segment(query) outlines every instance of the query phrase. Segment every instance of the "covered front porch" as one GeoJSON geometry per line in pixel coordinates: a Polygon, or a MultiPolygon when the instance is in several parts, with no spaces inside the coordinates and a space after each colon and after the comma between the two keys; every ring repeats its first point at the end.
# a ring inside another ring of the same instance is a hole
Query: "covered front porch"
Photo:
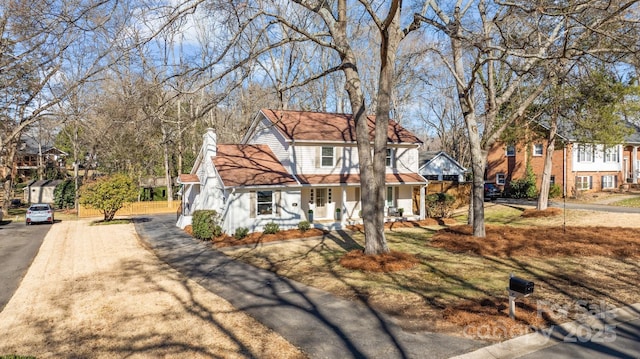
{"type": "MultiPolygon", "coordinates": [[[[354,185],[341,184],[339,185],[318,185],[303,188],[301,192],[301,208],[305,218],[317,228],[330,230],[341,229],[348,225],[362,224],[362,215],[360,198],[361,194],[360,186],[354,185]]],[[[385,221],[417,220],[425,218],[425,208],[424,204],[425,192],[425,185],[389,184],[386,188],[385,221]]]]}

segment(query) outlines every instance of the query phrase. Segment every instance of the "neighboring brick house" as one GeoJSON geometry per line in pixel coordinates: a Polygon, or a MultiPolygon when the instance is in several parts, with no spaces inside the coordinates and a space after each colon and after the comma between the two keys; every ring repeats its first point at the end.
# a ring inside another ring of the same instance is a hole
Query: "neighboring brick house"
{"type": "MultiPolygon", "coordinates": [[[[551,183],[559,185],[563,190],[563,195],[575,196],[578,191],[598,191],[618,189],[621,184],[630,183],[638,183],[640,164],[638,160],[638,147],[640,147],[640,135],[637,131],[625,139],[625,143],[611,146],[582,144],[570,139],[564,138],[565,145],[557,144],[553,156],[553,163],[551,175],[551,183]]],[[[510,181],[524,178],[528,162],[536,175],[538,189],[541,183],[547,144],[546,140],[540,137],[512,145],[497,141],[491,148],[488,154],[485,181],[489,183],[494,183],[504,189],[508,189],[510,181]]]]}
{"type": "MultiPolygon", "coordinates": [[[[180,175],[178,181],[182,186],[182,211],[177,225],[183,228],[191,223],[193,211],[200,209],[213,209],[221,214],[223,230],[231,235],[240,227],[259,232],[269,222],[276,222],[281,229],[296,228],[301,220],[310,220],[326,228],[340,228],[345,224],[359,222],[360,218],[360,180],[357,148],[355,138],[355,125],[351,115],[294,111],[263,110],[258,113],[240,144],[217,144],[216,133],[210,128],[203,138],[203,145],[190,174],[180,175]]],[[[399,208],[403,208],[405,217],[424,218],[424,204],[416,211],[413,207],[413,194],[415,189],[424,199],[426,181],[418,172],[418,148],[422,142],[413,134],[395,122],[390,120],[388,131],[388,152],[386,172],[386,216],[396,216],[399,208]]],[[[370,115],[367,119],[372,134],[375,118],[370,115]]]]}

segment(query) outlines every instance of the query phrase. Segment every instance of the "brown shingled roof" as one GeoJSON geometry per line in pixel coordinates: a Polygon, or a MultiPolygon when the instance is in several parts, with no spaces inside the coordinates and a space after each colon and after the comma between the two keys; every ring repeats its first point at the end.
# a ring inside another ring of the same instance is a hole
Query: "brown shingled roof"
{"type": "MultiPolygon", "coordinates": [[[[301,183],[313,185],[320,184],[360,184],[360,174],[335,174],[321,175],[313,174],[311,175],[299,175],[297,176],[301,183]]],[[[403,173],[389,174],[389,173],[385,175],[385,180],[386,184],[396,184],[419,183],[423,184],[426,183],[425,179],[417,173],[403,173]]]]}
{"type": "Polygon", "coordinates": [[[286,171],[284,167],[267,145],[245,145],[225,144],[217,146],[217,155],[212,159],[216,169],[222,180],[225,187],[249,186],[276,185],[296,185],[298,184],[294,177],[286,171]]]}
{"type": "MultiPolygon", "coordinates": [[[[261,112],[269,119],[286,138],[290,140],[306,141],[331,141],[352,142],[356,142],[355,123],[351,114],[320,113],[315,112],[273,110],[264,108],[261,112]]],[[[415,135],[391,119],[388,128],[388,142],[397,143],[423,143],[415,135]]],[[[375,116],[367,116],[368,123],[372,141],[375,123],[375,116]]]]}

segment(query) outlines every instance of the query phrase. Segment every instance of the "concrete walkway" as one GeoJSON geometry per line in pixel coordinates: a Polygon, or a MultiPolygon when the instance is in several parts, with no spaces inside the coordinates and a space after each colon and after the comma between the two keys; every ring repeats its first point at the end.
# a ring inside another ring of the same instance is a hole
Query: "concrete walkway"
{"type": "Polygon", "coordinates": [[[312,358],[445,358],[470,352],[483,347],[486,343],[434,333],[413,333],[405,332],[382,314],[364,305],[341,299],[326,292],[278,276],[271,272],[257,268],[230,258],[205,243],[194,239],[175,226],[175,215],[163,215],[136,219],[136,229],[140,237],[159,258],[197,282],[205,288],[229,301],[234,307],[249,314],[300,348],[312,358]]]}

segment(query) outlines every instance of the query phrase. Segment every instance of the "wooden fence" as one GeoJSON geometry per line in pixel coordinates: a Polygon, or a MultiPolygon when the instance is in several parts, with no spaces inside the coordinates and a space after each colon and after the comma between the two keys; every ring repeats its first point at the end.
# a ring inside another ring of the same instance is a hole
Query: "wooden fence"
{"type": "MultiPolygon", "coordinates": [[[[121,209],[117,211],[116,216],[124,216],[137,215],[150,214],[173,213],[177,213],[180,204],[180,200],[174,200],[170,205],[168,201],[150,201],[126,203],[121,209]]],[[[78,218],[101,217],[104,215],[98,210],[81,206],[79,206],[78,218]]]]}

